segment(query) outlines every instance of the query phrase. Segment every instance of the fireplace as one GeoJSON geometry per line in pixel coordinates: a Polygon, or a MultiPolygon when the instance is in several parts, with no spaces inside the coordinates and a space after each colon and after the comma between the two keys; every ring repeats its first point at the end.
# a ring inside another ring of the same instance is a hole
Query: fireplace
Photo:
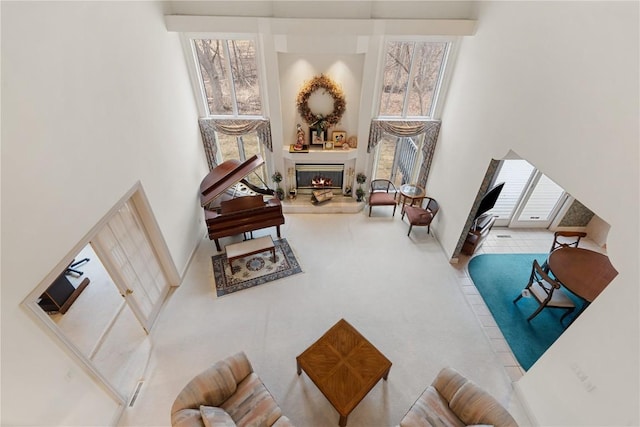
{"type": "Polygon", "coordinates": [[[299,194],[310,194],[313,190],[320,189],[336,189],[341,191],[343,187],[344,164],[305,164],[299,163],[295,165],[296,187],[299,194]]]}

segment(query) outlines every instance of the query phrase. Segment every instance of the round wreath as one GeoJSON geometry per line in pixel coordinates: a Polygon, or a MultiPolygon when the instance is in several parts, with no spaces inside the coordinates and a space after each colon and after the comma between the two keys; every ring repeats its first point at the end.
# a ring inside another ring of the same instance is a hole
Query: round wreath
{"type": "Polygon", "coordinates": [[[318,127],[325,129],[339,122],[346,108],[346,102],[342,90],[329,78],[322,74],[315,77],[310,81],[306,82],[298,95],[296,100],[298,112],[308,125],[318,127]],[[314,114],[310,109],[308,105],[308,100],[312,93],[321,88],[325,90],[333,99],[333,111],[329,114],[324,116],[320,114],[314,114]]]}

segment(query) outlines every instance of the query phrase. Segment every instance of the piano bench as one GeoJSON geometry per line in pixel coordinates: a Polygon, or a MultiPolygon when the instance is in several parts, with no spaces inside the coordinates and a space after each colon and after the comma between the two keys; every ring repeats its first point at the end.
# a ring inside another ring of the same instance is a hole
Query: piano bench
{"type": "Polygon", "coordinates": [[[250,255],[266,252],[267,250],[271,251],[274,263],[276,262],[275,247],[271,235],[260,237],[261,238],[252,239],[237,243],[225,246],[227,257],[231,271],[233,272],[232,262],[237,259],[250,255]]]}

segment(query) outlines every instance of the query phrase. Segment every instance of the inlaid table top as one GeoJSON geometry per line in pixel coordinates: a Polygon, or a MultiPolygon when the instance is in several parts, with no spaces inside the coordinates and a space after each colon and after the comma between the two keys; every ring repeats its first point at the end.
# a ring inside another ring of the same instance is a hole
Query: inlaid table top
{"type": "Polygon", "coordinates": [[[381,378],[386,380],[392,364],[385,356],[345,320],[341,319],[313,344],[296,358],[298,376],[303,369],[310,378],[337,411],[340,415],[339,426],[344,427],[351,412],[381,378]]]}

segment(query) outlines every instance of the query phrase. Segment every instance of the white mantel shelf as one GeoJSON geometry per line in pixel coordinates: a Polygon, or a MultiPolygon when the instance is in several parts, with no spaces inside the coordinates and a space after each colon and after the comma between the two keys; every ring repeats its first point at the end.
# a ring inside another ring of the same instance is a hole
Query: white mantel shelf
{"type": "Polygon", "coordinates": [[[355,160],[357,157],[357,149],[352,148],[348,149],[337,148],[329,150],[325,150],[321,148],[311,147],[310,148],[308,153],[298,152],[289,152],[289,146],[283,147],[283,158],[291,160],[298,163],[311,162],[342,163],[349,160],[355,160]]]}

